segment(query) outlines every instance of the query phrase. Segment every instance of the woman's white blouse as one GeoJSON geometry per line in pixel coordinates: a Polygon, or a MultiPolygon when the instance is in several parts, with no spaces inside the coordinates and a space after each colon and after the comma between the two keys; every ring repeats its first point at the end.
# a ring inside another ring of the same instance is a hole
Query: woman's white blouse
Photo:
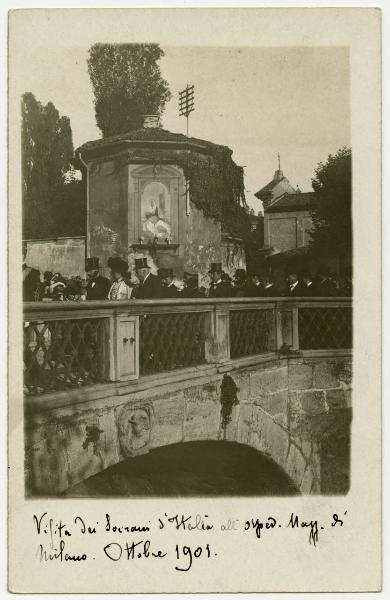
{"type": "Polygon", "coordinates": [[[123,300],[130,299],[132,294],[132,288],[126,285],[126,284],[123,280],[119,280],[121,281],[114,282],[111,287],[109,291],[108,298],[110,300],[123,300]]]}

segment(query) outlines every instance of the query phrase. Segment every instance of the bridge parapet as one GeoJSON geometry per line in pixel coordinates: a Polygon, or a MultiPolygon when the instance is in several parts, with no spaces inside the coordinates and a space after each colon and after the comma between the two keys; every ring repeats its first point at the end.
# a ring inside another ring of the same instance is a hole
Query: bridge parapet
{"type": "Polygon", "coordinates": [[[352,312],[350,299],[243,299],[211,300],[205,299],[119,302],[51,303],[26,303],[24,311],[24,359],[25,393],[29,396],[111,382],[131,382],[140,377],[210,364],[220,365],[239,359],[269,355],[293,354],[303,350],[334,350],[352,348],[352,312]]]}
{"type": "Polygon", "coordinates": [[[268,455],[286,471],[303,493],[339,493],[346,490],[348,479],[346,457],[335,460],[333,442],[345,445],[345,434],[339,433],[342,422],[348,429],[350,420],[352,316],[351,299],[279,299],[164,300],[143,302],[33,303],[25,305],[24,326],[26,461],[26,489],[33,494],[57,494],[122,460],[171,443],[210,439],[225,439],[249,445],[268,455]],[[342,488],[330,480],[339,471],[344,482],[342,488]]]}

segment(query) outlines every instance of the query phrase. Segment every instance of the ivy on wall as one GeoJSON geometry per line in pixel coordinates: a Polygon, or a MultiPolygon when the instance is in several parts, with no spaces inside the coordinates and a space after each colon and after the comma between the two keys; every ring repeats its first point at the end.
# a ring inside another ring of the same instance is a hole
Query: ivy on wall
{"type": "Polygon", "coordinates": [[[202,141],[202,144],[206,146],[207,154],[186,150],[129,149],[125,152],[109,157],[105,156],[100,159],[96,159],[92,164],[92,169],[97,168],[102,161],[113,160],[114,164],[114,173],[118,173],[126,164],[141,162],[149,162],[157,166],[164,164],[175,164],[183,170],[186,179],[189,183],[190,198],[197,208],[201,209],[206,217],[212,218],[220,222],[224,231],[234,237],[241,238],[244,242],[250,239],[250,223],[245,196],[244,185],[243,168],[236,165],[232,158],[232,152],[229,148],[202,141]]]}

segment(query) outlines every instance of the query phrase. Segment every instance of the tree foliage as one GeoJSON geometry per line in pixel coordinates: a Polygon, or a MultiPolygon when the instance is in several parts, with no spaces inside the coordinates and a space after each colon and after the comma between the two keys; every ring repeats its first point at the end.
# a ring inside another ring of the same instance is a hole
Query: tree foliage
{"type": "Polygon", "coordinates": [[[87,219],[85,183],[75,177],[75,173],[73,171],[67,178],[65,184],[58,188],[54,200],[52,208],[54,211],[54,233],[53,237],[61,236],[65,237],[82,236],[86,236],[87,219]]]}
{"type": "Polygon", "coordinates": [[[345,257],[350,256],[352,251],[352,217],[351,213],[352,181],[351,148],[342,147],[335,155],[329,155],[326,163],[319,163],[315,172],[315,176],[312,180],[312,186],[317,195],[316,205],[312,212],[314,227],[312,235],[312,245],[319,251],[323,253],[335,253],[345,257]]]}
{"type": "Polygon", "coordinates": [[[104,137],[120,134],[141,127],[144,114],[162,114],[166,103],[172,97],[167,82],[162,78],[158,62],[165,54],[158,44],[95,44],[89,49],[88,69],[93,87],[95,98],[95,112],[97,124],[104,137]]]}
{"type": "Polygon", "coordinates": [[[29,92],[22,95],[22,158],[23,238],[32,238],[56,237],[64,234],[62,230],[75,228],[82,215],[81,183],[74,176],[69,177],[72,167],[73,148],[71,127],[69,117],[61,116],[51,101],[44,106],[29,92]]]}

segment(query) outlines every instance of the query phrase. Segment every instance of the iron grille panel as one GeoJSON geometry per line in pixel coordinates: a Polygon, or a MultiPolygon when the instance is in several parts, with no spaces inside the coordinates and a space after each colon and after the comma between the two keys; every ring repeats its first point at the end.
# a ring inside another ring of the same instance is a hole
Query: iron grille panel
{"type": "Polygon", "coordinates": [[[274,345],[274,336],[275,322],[274,311],[271,309],[255,310],[234,310],[230,311],[230,354],[231,358],[236,358],[264,353],[275,350],[274,345]]]}
{"type": "Polygon", "coordinates": [[[352,347],[352,307],[309,307],[307,308],[298,308],[299,344],[301,350],[326,349],[348,349],[352,347]]]}
{"type": "Polygon", "coordinates": [[[76,319],[72,320],[45,321],[25,323],[24,330],[24,382],[25,394],[34,395],[45,392],[63,390],[106,381],[107,363],[105,359],[105,349],[107,345],[106,319],[76,319]]]}
{"type": "Polygon", "coordinates": [[[141,375],[151,374],[198,365],[205,363],[205,337],[206,313],[177,313],[144,315],[140,317],[140,371],[141,375]]]}

